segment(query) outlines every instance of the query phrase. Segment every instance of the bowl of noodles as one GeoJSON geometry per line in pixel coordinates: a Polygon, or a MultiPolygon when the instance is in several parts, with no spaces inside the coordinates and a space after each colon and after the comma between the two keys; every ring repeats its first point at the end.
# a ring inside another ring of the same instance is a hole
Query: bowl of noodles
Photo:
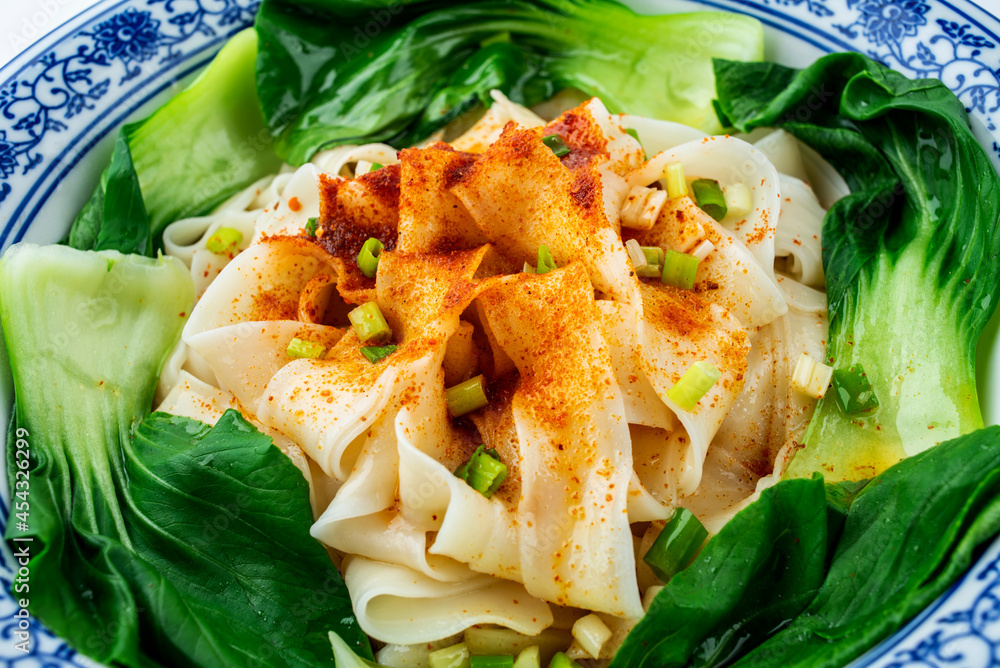
{"type": "MultiPolygon", "coordinates": [[[[515,93],[489,90],[489,111],[463,114],[418,140],[342,141],[300,154],[306,124],[276,140],[299,160],[262,161],[274,138],[262,134],[235,147],[262,171],[250,179],[234,159],[221,176],[241,184],[196,211],[143,192],[150,215],[159,200],[169,212],[155,242],[190,281],[196,303],[181,310],[183,331],[159,370],[152,406],[158,411],[215,426],[237,411],[285,454],[305,481],[311,535],[328,549],[350,597],[352,620],[372,639],[381,665],[427,665],[429,654],[476,643],[512,657],[537,637],[542,656],[605,665],[671,579],[647,556],[682,507],[713,537],[789,470],[830,376],[820,381],[829,331],[823,219],[857,187],[794,132],[834,95],[820,83],[779,120],[790,125],[722,134],[714,116],[698,126],[609,110],[610,100],[566,90],[537,105],[518,104],[515,93]],[[802,379],[797,362],[813,364],[802,379]]],[[[0,251],[18,244],[78,244],[80,223],[111,155],[119,156],[121,126],[143,119],[187,86],[214,80],[209,64],[253,50],[256,1],[106,1],[50,32],[0,71],[0,251]]],[[[913,0],[750,2],[629,2],[638,14],[730,11],[759,21],[766,61],[799,69],[830,53],[859,52],[915,81],[942,80],[965,109],[984,164],[1000,167],[1000,84],[996,65],[1000,20],[967,0],[950,4],[913,0]]],[[[994,625],[1000,544],[985,541],[968,569],[895,626],[905,625],[851,663],[858,666],[992,665],[998,655],[994,625]]],[[[125,632],[109,624],[89,647],[68,642],[30,614],[32,593],[46,587],[27,566],[30,499],[15,475],[22,426],[13,422],[0,493],[0,524],[9,540],[1,549],[0,654],[10,665],[90,665],[125,632]]],[[[982,424],[997,424],[994,322],[979,339],[975,369],[982,424]]],[[[958,408],[953,423],[932,420],[892,462],[970,430],[978,423],[958,408]]],[[[362,17],[353,43],[335,45],[341,55],[364,51],[402,6],[389,4],[362,17]]],[[[6,425],[14,395],[10,372],[4,371],[0,407],[6,425]]],[[[231,521],[199,528],[206,554],[231,521]]],[[[49,337],[58,349],[86,336],[69,327],[49,337]]],[[[911,392],[902,375],[881,391],[881,401],[911,392]]],[[[218,84],[220,99],[242,105],[241,89],[218,84]]],[[[870,478],[886,467],[865,459],[859,478],[870,478]]],[[[136,138],[128,165],[145,168],[136,138]]],[[[502,52],[510,32],[484,45],[502,52]]],[[[113,171],[97,191],[116,187],[113,171]]],[[[261,653],[260,665],[286,665],[261,653]]],[[[214,193],[215,183],[189,184],[214,193]]]]}

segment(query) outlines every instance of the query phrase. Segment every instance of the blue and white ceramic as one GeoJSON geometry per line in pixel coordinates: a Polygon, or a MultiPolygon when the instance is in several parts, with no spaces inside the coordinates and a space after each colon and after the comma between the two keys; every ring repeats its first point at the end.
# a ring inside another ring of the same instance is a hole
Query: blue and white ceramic
{"type": "MultiPolygon", "coordinates": [[[[144,116],[207,62],[230,35],[252,23],[258,0],[98,0],[94,6],[36,42],[0,71],[0,251],[18,241],[54,242],[61,237],[93,188],[110,151],[114,130],[126,120],[144,116]]],[[[718,9],[746,13],[763,21],[767,31],[768,59],[798,67],[827,52],[851,50],[864,53],[912,77],[936,77],[948,84],[965,104],[981,140],[1000,167],[1000,20],[969,0],[633,0],[629,3],[644,12],[702,9],[718,9]]],[[[901,631],[857,662],[856,666],[884,668],[1000,665],[1000,541],[996,542],[962,580],[901,631]]],[[[9,592],[18,577],[18,565],[9,548],[0,541],[0,665],[21,668],[96,665],[52,635],[35,620],[16,617],[19,607],[9,592]],[[17,633],[26,624],[31,641],[20,645],[17,633]]],[[[980,391],[987,423],[1000,423],[1000,341],[995,321],[988,329],[980,348],[980,391]]],[[[9,369],[0,368],[0,424],[6,425],[11,396],[9,369]]],[[[7,520],[10,497],[5,475],[0,475],[0,533],[7,520]]],[[[1000,13],[998,0],[978,0],[984,7],[989,3],[1000,13]]],[[[5,367],[6,356],[0,349],[0,367],[5,367]]]]}

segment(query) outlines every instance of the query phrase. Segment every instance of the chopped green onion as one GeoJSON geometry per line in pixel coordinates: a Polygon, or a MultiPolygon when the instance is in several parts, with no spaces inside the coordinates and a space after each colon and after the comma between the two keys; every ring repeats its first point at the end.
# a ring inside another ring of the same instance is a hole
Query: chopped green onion
{"type": "Polygon", "coordinates": [[[237,250],[239,245],[243,240],[243,234],[237,229],[226,227],[220,227],[206,242],[206,247],[211,253],[225,255],[237,250]]]}
{"type": "Polygon", "coordinates": [[[507,466],[500,461],[499,456],[493,457],[483,450],[470,467],[467,481],[470,486],[487,498],[492,497],[506,479],[508,475],[507,466]]]}
{"type": "Polygon", "coordinates": [[[514,668],[514,657],[510,655],[494,655],[490,656],[471,656],[471,668],[514,668]]]}
{"type": "Polygon", "coordinates": [[[536,271],[537,274],[543,274],[558,268],[555,261],[546,245],[540,245],[538,249],[538,259],[536,271]]]}
{"type": "Polygon", "coordinates": [[[325,352],[326,347],[319,343],[302,339],[296,337],[291,340],[286,348],[286,352],[288,356],[296,358],[306,358],[315,359],[320,357],[325,352]]]}
{"type": "Polygon", "coordinates": [[[377,238],[369,238],[364,243],[357,259],[357,263],[366,277],[370,278],[374,278],[377,272],[379,257],[383,249],[383,245],[377,238]]]}
{"type": "Polygon", "coordinates": [[[632,128],[625,128],[624,132],[635,139],[636,141],[640,141],[638,133],[636,129],[632,128]]]}
{"type": "Polygon", "coordinates": [[[382,168],[384,166],[380,163],[372,163],[368,173],[370,173],[378,170],[382,168]]]}
{"type": "Polygon", "coordinates": [[[744,183],[736,183],[723,186],[723,191],[725,199],[728,215],[741,217],[747,215],[753,209],[751,194],[749,189],[744,183]]]}
{"type": "Polygon", "coordinates": [[[688,193],[686,181],[682,164],[677,162],[667,164],[664,170],[664,178],[669,199],[675,199],[686,196],[688,193]]]}
{"type": "Polygon", "coordinates": [[[481,444],[467,460],[454,471],[454,475],[466,482],[469,482],[469,475],[477,458],[484,454],[500,462],[499,452],[492,448],[487,449],[481,444]]]}
{"type": "Polygon", "coordinates": [[[654,264],[663,265],[665,254],[663,249],[659,247],[640,247],[645,257],[648,264],[654,264]]]}
{"type": "Polygon", "coordinates": [[[379,346],[362,347],[360,350],[361,354],[367,358],[370,362],[375,363],[387,357],[397,350],[399,346],[393,345],[378,347],[379,346]]]}
{"type": "Polygon", "coordinates": [[[838,402],[845,414],[850,415],[871,413],[879,407],[879,402],[873,388],[860,364],[855,364],[845,370],[841,369],[835,370],[832,375],[832,382],[838,402]]]}
{"type": "Polygon", "coordinates": [[[549,665],[549,668],[580,668],[579,664],[571,659],[563,652],[557,652],[553,657],[549,665]]]}
{"type": "Polygon", "coordinates": [[[718,182],[711,179],[697,179],[692,184],[692,189],[696,203],[699,207],[717,221],[721,221],[727,215],[727,210],[726,199],[718,182]]]}
{"type": "Polygon", "coordinates": [[[658,264],[647,264],[636,269],[636,274],[642,278],[655,278],[660,279],[662,276],[662,265],[658,264]]]}
{"type": "Polygon", "coordinates": [[[566,144],[562,137],[556,133],[542,138],[542,142],[549,148],[550,148],[555,155],[560,158],[570,153],[571,149],[566,144]]]}
{"type": "Polygon", "coordinates": [[[536,274],[537,272],[534,266],[530,265],[529,263],[525,262],[522,271],[523,273],[536,274]]]}
{"type": "Polygon", "coordinates": [[[523,650],[518,654],[514,664],[514,668],[541,668],[540,655],[540,649],[538,645],[531,645],[523,650]]]}
{"type": "Polygon", "coordinates": [[[791,382],[791,387],[801,393],[816,399],[822,398],[827,391],[833,374],[833,369],[829,366],[814,360],[806,353],[801,353],[792,375],[791,382]]]}
{"type": "Polygon", "coordinates": [[[428,656],[428,661],[430,668],[469,668],[470,663],[470,653],[465,643],[460,643],[456,645],[431,652],[428,656]]]}
{"type": "Polygon", "coordinates": [[[691,563],[708,536],[708,532],[699,520],[686,508],[678,508],[642,559],[662,582],[666,582],[691,563]]]}
{"type": "Polygon", "coordinates": [[[392,333],[385,319],[376,302],[372,301],[356,308],[349,313],[348,317],[360,341],[365,342],[382,343],[391,339],[392,333]]]}
{"type": "Polygon", "coordinates": [[[318,218],[316,217],[309,218],[305,227],[307,234],[311,237],[315,238],[318,225],[318,218]]]}
{"type": "Polygon", "coordinates": [[[700,261],[705,259],[715,248],[713,243],[706,239],[701,241],[701,242],[689,253],[700,261]]]}
{"type": "Polygon", "coordinates": [[[699,260],[695,256],[671,250],[667,250],[664,257],[661,281],[666,284],[685,289],[690,289],[694,287],[699,260]]]}
{"type": "Polygon", "coordinates": [[[625,244],[625,247],[632,262],[634,268],[637,269],[647,266],[649,263],[646,256],[637,240],[633,239],[628,239],[625,244]]]}
{"type": "Polygon", "coordinates": [[[485,379],[482,374],[445,390],[449,410],[452,416],[457,417],[484,407],[489,403],[484,390],[485,379]]]}
{"type": "Polygon", "coordinates": [[[667,397],[685,411],[692,410],[722,375],[712,363],[705,361],[698,361],[693,364],[680,379],[667,393],[667,397]]]}
{"type": "Polygon", "coordinates": [[[460,466],[455,470],[454,475],[466,482],[474,489],[489,498],[493,495],[506,479],[508,474],[508,469],[502,462],[499,455],[495,449],[486,449],[484,445],[480,445],[465,463],[460,466]]]}

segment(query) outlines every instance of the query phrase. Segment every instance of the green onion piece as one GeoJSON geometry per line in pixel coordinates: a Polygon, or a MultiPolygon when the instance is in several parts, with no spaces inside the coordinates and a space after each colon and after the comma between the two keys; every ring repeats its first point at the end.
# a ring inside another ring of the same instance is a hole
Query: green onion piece
{"type": "Polygon", "coordinates": [[[473,378],[445,390],[449,410],[452,416],[457,417],[484,407],[489,403],[484,390],[485,378],[481,374],[473,378]]]}
{"type": "Polygon", "coordinates": [[[215,254],[228,254],[237,250],[239,245],[243,240],[243,234],[237,229],[226,227],[220,227],[206,242],[206,246],[209,251],[215,254]]]}
{"type": "Polygon", "coordinates": [[[503,32],[497,33],[485,39],[480,43],[480,47],[484,48],[493,44],[504,43],[509,43],[512,41],[510,31],[505,31],[503,32]]]}
{"type": "Polygon", "coordinates": [[[542,138],[542,142],[549,148],[550,148],[557,157],[562,157],[570,153],[571,149],[566,144],[562,137],[556,133],[542,138]]]}
{"type": "Polygon", "coordinates": [[[364,347],[360,349],[361,354],[367,358],[371,363],[375,363],[387,357],[397,350],[399,346],[393,345],[379,347],[377,346],[364,347]]]}
{"type": "Polygon", "coordinates": [[[741,217],[747,215],[753,208],[751,193],[748,187],[742,183],[737,183],[724,186],[723,191],[725,198],[727,209],[727,215],[732,215],[741,217]]]}
{"type": "Polygon", "coordinates": [[[667,250],[663,262],[663,271],[661,277],[661,281],[666,284],[685,289],[690,289],[694,287],[699,260],[694,256],[672,250],[667,250]]]}
{"type": "Polygon", "coordinates": [[[514,664],[514,668],[541,668],[540,655],[540,649],[538,645],[531,645],[523,650],[518,654],[514,664]]]}
{"type": "Polygon", "coordinates": [[[481,446],[474,455],[468,473],[467,481],[470,486],[487,498],[491,497],[499,488],[508,476],[508,468],[503,464],[495,450],[483,450],[481,446]]]}
{"type": "Polygon", "coordinates": [[[692,184],[692,189],[696,203],[699,207],[717,221],[721,221],[727,215],[727,210],[726,199],[718,182],[710,179],[697,179],[692,184]]]}
{"type": "Polygon", "coordinates": [[[665,253],[663,249],[659,247],[640,247],[645,257],[648,264],[663,265],[665,253]]]}
{"type": "Polygon", "coordinates": [[[649,264],[649,263],[639,243],[636,239],[630,239],[625,242],[625,247],[634,268],[638,269],[649,264]]]}
{"type": "Polygon", "coordinates": [[[635,139],[636,141],[640,141],[638,133],[636,129],[632,128],[625,128],[624,132],[635,139]]]}
{"type": "Polygon", "coordinates": [[[557,652],[553,657],[549,665],[549,668],[580,668],[579,664],[571,659],[563,652],[557,652]]]}
{"type": "Polygon", "coordinates": [[[514,664],[514,657],[510,655],[494,655],[490,656],[471,656],[471,668],[513,668],[514,664]]]}
{"type": "Polygon", "coordinates": [[[315,238],[318,225],[318,218],[316,217],[309,218],[305,227],[307,234],[311,237],[315,238]]]}
{"type": "Polygon", "coordinates": [[[534,266],[530,265],[529,263],[525,262],[522,271],[522,273],[536,274],[537,272],[534,266]]]}
{"type": "Polygon", "coordinates": [[[670,163],[665,166],[663,175],[666,182],[666,187],[668,196],[671,200],[686,196],[688,193],[686,180],[682,164],[678,162],[670,163]]]}
{"type": "Polygon", "coordinates": [[[879,402],[873,388],[860,364],[856,364],[846,369],[838,369],[833,372],[832,383],[839,405],[846,415],[867,414],[875,411],[879,406],[879,402]]]}
{"type": "Polygon", "coordinates": [[[380,163],[372,163],[369,173],[376,171],[382,168],[384,166],[380,163]]]}
{"type": "Polygon", "coordinates": [[[540,245],[538,249],[538,259],[536,271],[537,274],[543,274],[556,269],[557,267],[555,261],[546,245],[540,245]]]}
{"type": "Polygon", "coordinates": [[[643,558],[645,562],[661,581],[666,582],[691,563],[708,536],[708,532],[699,520],[686,508],[678,508],[643,558]]]}
{"type": "Polygon", "coordinates": [[[376,302],[372,301],[356,308],[349,313],[348,317],[359,340],[363,342],[383,343],[391,339],[392,333],[385,319],[376,302]]]}
{"type": "Polygon", "coordinates": [[[662,274],[662,265],[658,264],[648,264],[636,269],[636,274],[642,278],[661,278],[662,274]]]}
{"type": "Polygon", "coordinates": [[[430,668],[469,668],[469,664],[470,654],[467,646],[463,642],[456,645],[431,652],[428,656],[428,661],[430,668]]]}
{"type": "Polygon", "coordinates": [[[320,357],[325,352],[326,347],[319,343],[302,339],[296,337],[291,340],[286,348],[286,352],[288,356],[296,358],[306,358],[315,359],[320,357]]]}
{"type": "Polygon", "coordinates": [[[507,478],[508,470],[501,460],[498,452],[494,448],[486,449],[484,445],[480,445],[464,464],[455,469],[454,475],[464,481],[487,498],[490,498],[507,478]]]}
{"type": "Polygon", "coordinates": [[[370,278],[374,278],[377,272],[378,264],[378,259],[383,249],[383,245],[377,238],[369,238],[364,243],[357,259],[357,263],[366,277],[370,278]]]}
{"type": "Polygon", "coordinates": [[[722,375],[712,363],[705,361],[698,361],[693,364],[673,387],[667,391],[667,397],[685,411],[692,410],[722,375]]]}

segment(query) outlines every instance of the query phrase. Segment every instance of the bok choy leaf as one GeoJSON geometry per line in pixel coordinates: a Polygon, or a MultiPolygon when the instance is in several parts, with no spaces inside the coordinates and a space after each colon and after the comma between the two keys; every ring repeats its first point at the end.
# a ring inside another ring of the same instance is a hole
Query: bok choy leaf
{"type": "Polygon", "coordinates": [[[358,0],[264,0],[256,24],[261,46],[257,66],[258,92],[267,123],[276,138],[278,152],[287,162],[302,164],[324,145],[385,141],[401,148],[417,142],[480,102],[490,104],[489,89],[498,88],[516,102],[532,105],[569,86],[599,97],[613,111],[675,120],[710,130],[720,129],[710,106],[714,93],[711,59],[757,60],[763,57],[762,25],[751,17],[710,12],[642,17],[614,0],[497,0],[445,4],[417,1],[400,4],[358,0]],[[509,41],[492,42],[491,38],[509,35],[509,41]]]}
{"type": "Polygon", "coordinates": [[[1000,427],[993,426],[949,441],[897,464],[870,481],[827,483],[825,496],[821,478],[781,481],[742,511],[711,539],[692,565],[674,577],[656,597],[648,613],[629,634],[611,665],[635,668],[698,666],[836,668],[847,665],[908,621],[941,594],[972,565],[980,549],[1000,530],[1000,427]]]}

